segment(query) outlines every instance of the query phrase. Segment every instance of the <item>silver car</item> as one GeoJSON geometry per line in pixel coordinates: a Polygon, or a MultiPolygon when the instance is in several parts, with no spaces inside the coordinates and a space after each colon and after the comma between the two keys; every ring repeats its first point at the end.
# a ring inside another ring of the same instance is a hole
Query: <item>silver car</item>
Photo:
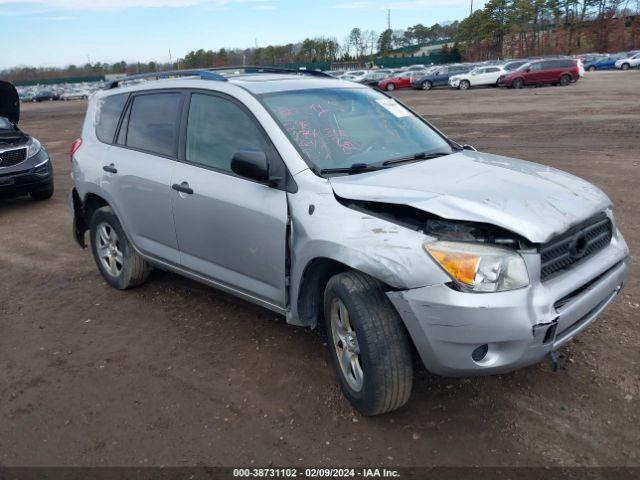
{"type": "Polygon", "coordinates": [[[412,387],[415,350],[428,370],[447,377],[505,373],[541,361],[589,326],[618,294],[626,278],[629,250],[615,223],[609,198],[589,182],[546,166],[476,151],[459,145],[393,98],[361,85],[317,75],[257,72],[225,76],[209,72],[200,76],[156,81],[99,92],[90,98],[81,137],[72,148],[73,203],[75,238],[84,247],[86,230],[97,267],[110,286],[123,290],[143,283],[153,267],[171,270],[282,314],[290,324],[312,328],[324,325],[341,388],[351,403],[366,416],[398,409],[408,400],[412,387]]]}

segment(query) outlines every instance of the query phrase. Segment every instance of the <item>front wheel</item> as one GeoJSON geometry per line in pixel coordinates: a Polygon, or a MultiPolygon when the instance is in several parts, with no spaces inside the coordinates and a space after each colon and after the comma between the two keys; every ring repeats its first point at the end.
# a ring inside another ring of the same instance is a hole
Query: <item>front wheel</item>
{"type": "Polygon", "coordinates": [[[378,415],[397,409],[407,402],[411,393],[413,378],[413,366],[408,335],[400,317],[388,299],[379,282],[367,275],[352,270],[336,275],[330,279],[325,289],[324,302],[325,327],[329,338],[329,346],[342,391],[351,404],[363,415],[378,415]]]}
{"type": "Polygon", "coordinates": [[[394,91],[395,89],[395,85],[393,83],[389,83],[386,88],[387,91],[394,91]]]}
{"type": "Polygon", "coordinates": [[[596,71],[596,67],[595,66],[591,66],[590,68],[589,66],[589,71],[591,72],[596,71]]]}
{"type": "Polygon", "coordinates": [[[141,284],[147,279],[151,269],[149,265],[135,250],[129,241],[118,219],[112,209],[108,206],[97,209],[90,220],[91,247],[94,258],[100,272],[106,281],[113,287],[120,290],[131,288],[141,284]]]}
{"type": "Polygon", "coordinates": [[[470,82],[467,80],[462,80],[459,85],[459,89],[462,90],[468,90],[470,87],[470,82]]]}
{"type": "Polygon", "coordinates": [[[630,64],[628,63],[624,63],[623,65],[622,63],[621,69],[625,71],[630,69],[630,64]]]}
{"type": "Polygon", "coordinates": [[[516,78],[512,83],[513,88],[517,89],[521,89],[524,87],[524,83],[523,79],[519,78],[516,78]]]}

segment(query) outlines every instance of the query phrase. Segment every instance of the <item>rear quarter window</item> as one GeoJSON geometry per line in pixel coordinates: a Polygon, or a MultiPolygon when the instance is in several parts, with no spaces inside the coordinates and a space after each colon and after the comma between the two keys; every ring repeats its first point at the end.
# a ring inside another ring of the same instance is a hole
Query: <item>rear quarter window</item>
{"type": "Polygon", "coordinates": [[[114,136],[124,107],[129,94],[118,94],[105,97],[100,100],[97,109],[95,128],[97,138],[102,142],[112,144],[114,140],[114,136]]]}
{"type": "Polygon", "coordinates": [[[163,156],[176,156],[178,128],[178,121],[182,103],[182,94],[177,92],[157,93],[136,95],[133,100],[129,116],[126,143],[128,147],[163,156]]]}

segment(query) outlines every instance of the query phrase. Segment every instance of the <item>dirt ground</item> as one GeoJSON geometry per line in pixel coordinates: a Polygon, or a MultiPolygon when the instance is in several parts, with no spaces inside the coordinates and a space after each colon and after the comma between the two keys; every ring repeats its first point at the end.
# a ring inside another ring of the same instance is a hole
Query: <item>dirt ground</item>
{"type": "MultiPolygon", "coordinates": [[[[286,325],[284,319],[252,305],[176,275],[155,271],[144,286],[124,293],[112,289],[101,279],[90,255],[73,244],[67,198],[70,188],[68,149],[80,132],[85,102],[58,102],[24,106],[22,127],[40,139],[54,155],[57,192],[51,201],[38,203],[26,198],[0,202],[0,466],[100,465],[326,465],[339,466],[566,465],[640,465],[640,352],[640,268],[635,257],[626,289],[587,332],[561,350],[562,369],[554,374],[546,362],[508,375],[470,379],[445,379],[419,371],[409,404],[397,412],[373,419],[358,416],[341,396],[322,337],[314,332],[286,325]]],[[[567,170],[597,184],[613,199],[618,222],[633,253],[640,251],[640,72],[591,73],[575,86],[506,90],[400,92],[396,95],[457,141],[475,145],[480,150],[527,159],[567,170]]]]}

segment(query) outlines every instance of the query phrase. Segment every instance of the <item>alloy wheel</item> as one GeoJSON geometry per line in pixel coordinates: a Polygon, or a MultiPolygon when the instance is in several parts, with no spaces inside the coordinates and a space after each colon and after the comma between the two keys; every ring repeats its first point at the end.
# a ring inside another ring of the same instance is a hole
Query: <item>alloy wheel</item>
{"type": "Polygon", "coordinates": [[[336,355],[343,375],[350,388],[357,392],[362,389],[364,380],[364,374],[361,363],[359,346],[356,333],[352,326],[348,310],[342,300],[336,298],[332,300],[330,317],[332,338],[334,343],[336,355]]]}
{"type": "Polygon", "coordinates": [[[118,277],[122,272],[124,264],[124,258],[119,239],[117,234],[113,227],[106,222],[102,222],[98,227],[96,234],[97,252],[101,263],[106,272],[113,277],[118,277]]]}

